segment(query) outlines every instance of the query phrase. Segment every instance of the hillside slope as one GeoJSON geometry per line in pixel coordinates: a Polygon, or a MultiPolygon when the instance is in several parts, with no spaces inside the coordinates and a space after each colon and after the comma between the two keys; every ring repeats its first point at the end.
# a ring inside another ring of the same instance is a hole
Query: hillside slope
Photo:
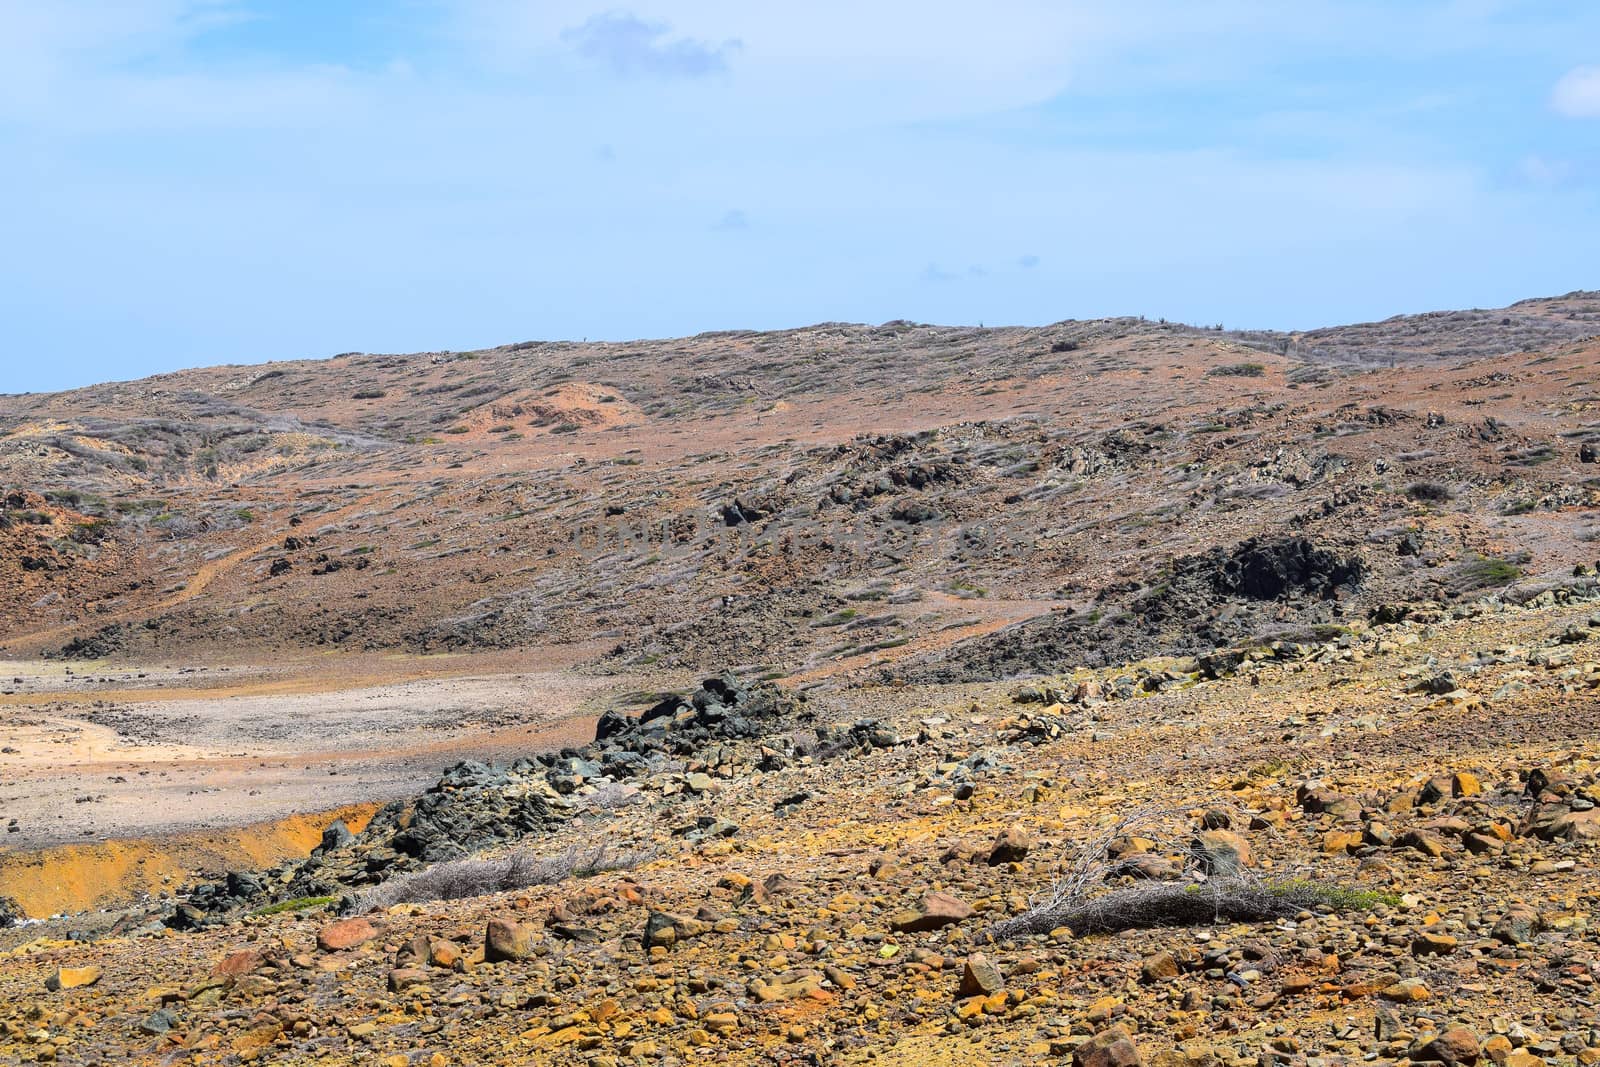
{"type": "Polygon", "coordinates": [[[618,344],[523,343],[489,350],[208,368],[60,394],[0,397],[0,536],[6,539],[0,643],[11,654],[213,661],[243,649],[461,651],[600,642],[594,666],[758,667],[816,674],[877,667],[934,676],[1013,674],[1325,625],[1391,601],[1446,600],[1592,563],[1593,449],[1600,440],[1600,295],[1577,293],[1488,312],[1440,313],[1298,334],[1226,333],[1136,319],[1067,322],[1039,329],[839,325],[618,344]],[[1270,588],[1243,592],[1221,573],[1249,555],[1316,551],[1359,564],[1359,580],[1320,585],[1286,573],[1270,588]]]}

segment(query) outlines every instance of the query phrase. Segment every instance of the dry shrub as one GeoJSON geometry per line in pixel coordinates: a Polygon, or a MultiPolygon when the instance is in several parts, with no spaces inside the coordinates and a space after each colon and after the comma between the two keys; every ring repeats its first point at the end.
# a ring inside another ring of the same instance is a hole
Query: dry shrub
{"type": "Polygon", "coordinates": [[[597,787],[594,792],[581,799],[580,805],[583,809],[604,812],[610,812],[642,802],[644,798],[639,790],[621,782],[608,782],[597,787]]]}
{"type": "Polygon", "coordinates": [[[631,870],[654,858],[654,853],[614,849],[604,844],[585,848],[574,845],[559,853],[545,856],[522,852],[502,857],[460,860],[444,863],[386,881],[361,895],[356,910],[361,913],[401,903],[459,899],[486,895],[539,885],[549,885],[606,871],[631,870]]]}
{"type": "Polygon", "coordinates": [[[1018,915],[992,925],[986,933],[995,940],[1008,940],[1068,928],[1077,936],[1145,928],[1200,925],[1223,922],[1254,922],[1289,918],[1309,909],[1354,910],[1392,902],[1385,895],[1307,879],[1266,882],[1247,871],[1206,879],[1183,881],[1145,881],[1104,893],[1101,888],[1115,877],[1131,877],[1127,865],[1109,858],[1109,850],[1118,837],[1143,836],[1156,840],[1158,853],[1184,856],[1189,867],[1200,865],[1192,837],[1171,832],[1185,815],[1178,809],[1145,807],[1132,810],[1076,849],[1059,872],[1048,895],[1018,915]]]}
{"type": "Polygon", "coordinates": [[[1332,906],[1333,891],[1312,881],[1270,885],[1249,877],[1229,877],[1199,883],[1150,882],[1050,908],[1034,908],[1014,918],[996,923],[990,935],[1001,940],[1040,934],[1064,927],[1079,936],[1135,929],[1260,921],[1288,918],[1315,907],[1332,906]]]}

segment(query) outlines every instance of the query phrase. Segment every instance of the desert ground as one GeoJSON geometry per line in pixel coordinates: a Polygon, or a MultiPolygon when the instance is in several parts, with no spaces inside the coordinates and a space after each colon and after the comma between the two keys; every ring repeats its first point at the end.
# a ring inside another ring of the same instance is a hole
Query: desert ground
{"type": "Polygon", "coordinates": [[[552,344],[204,369],[0,402],[0,1062],[325,1063],[1075,1063],[1080,1067],[1600,1062],[1600,928],[1594,925],[1600,813],[1600,294],[1574,293],[1491,310],[1448,312],[1291,334],[1203,329],[1133,318],[985,330],[898,322],[615,344],[552,344]]]}

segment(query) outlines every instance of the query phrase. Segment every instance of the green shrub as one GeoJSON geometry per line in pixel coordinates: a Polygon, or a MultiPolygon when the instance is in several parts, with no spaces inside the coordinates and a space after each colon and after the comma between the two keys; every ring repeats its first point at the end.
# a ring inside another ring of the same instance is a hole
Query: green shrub
{"type": "Polygon", "coordinates": [[[1516,581],[1523,576],[1522,570],[1516,564],[1504,559],[1480,557],[1463,565],[1461,572],[1463,576],[1478,585],[1500,585],[1516,581]]]}
{"type": "Polygon", "coordinates": [[[296,912],[325,907],[336,902],[337,897],[329,896],[316,896],[297,898],[280,902],[263,907],[249,913],[253,916],[267,916],[291,912],[296,912]]]}
{"type": "Polygon", "coordinates": [[[1266,369],[1264,364],[1253,362],[1242,362],[1214,367],[1207,371],[1207,376],[1224,377],[1236,377],[1259,378],[1264,376],[1266,369]]]}

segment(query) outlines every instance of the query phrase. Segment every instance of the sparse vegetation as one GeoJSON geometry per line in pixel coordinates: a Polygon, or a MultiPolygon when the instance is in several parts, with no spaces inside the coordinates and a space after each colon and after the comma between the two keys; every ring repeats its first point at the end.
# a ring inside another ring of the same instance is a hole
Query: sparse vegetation
{"type": "Polygon", "coordinates": [[[1256,362],[1240,362],[1212,367],[1206,372],[1209,377],[1234,377],[1257,378],[1264,377],[1266,370],[1266,365],[1256,362]]]}
{"type": "Polygon", "coordinates": [[[1136,837],[1155,837],[1151,852],[1181,856],[1202,869],[1205,865],[1199,843],[1161,834],[1162,828],[1182,823],[1183,815],[1177,810],[1141,806],[1122,816],[1076,847],[1063,865],[1047,896],[1018,915],[991,925],[990,937],[1005,940],[1041,934],[1065,927],[1080,936],[1168,926],[1184,926],[1230,922],[1260,922],[1291,917],[1305,910],[1337,911],[1368,909],[1394,900],[1391,895],[1313,879],[1263,880],[1241,868],[1199,881],[1143,879],[1109,858],[1113,843],[1136,837]],[[1118,877],[1137,884],[1104,892],[1100,887],[1118,877]]]}
{"type": "Polygon", "coordinates": [[[287,913],[307,911],[326,907],[335,903],[338,898],[331,896],[311,896],[296,898],[279,902],[255,910],[249,913],[256,918],[287,913]]]}
{"type": "Polygon", "coordinates": [[[1467,583],[1469,589],[1508,584],[1521,578],[1524,572],[1510,560],[1480,556],[1462,565],[1458,572],[1461,580],[1467,583]]]}
{"type": "Polygon", "coordinates": [[[439,864],[416,873],[392,878],[360,896],[358,911],[370,911],[401,903],[461,899],[541,885],[555,884],[608,871],[631,870],[655,858],[649,853],[616,850],[604,844],[590,847],[573,846],[551,856],[520,852],[506,857],[466,859],[439,864]]]}
{"type": "MultiPolygon", "coordinates": [[[[1432,1060],[1412,1041],[1445,1024],[1529,1036],[1529,1058],[1574,1060],[1600,934],[1582,891],[1600,839],[1594,708],[1600,596],[1594,542],[1599,398],[1541,371],[1409,343],[1440,320],[1415,318],[1317,342],[1110,319],[1034,329],[821,325],[800,331],[598,346],[553,342],[458,362],[429,355],[298,364],[274,387],[235,367],[0,405],[4,569],[14,709],[0,776],[70,747],[71,805],[23,775],[6,778],[7,843],[25,848],[138,818],[234,823],[339,806],[360,830],[295,821],[321,847],[263,861],[181,847],[213,868],[198,886],[113,855],[128,912],[72,915],[8,935],[49,951],[0,954],[0,981],[24,1006],[0,1015],[0,1056],[112,1063],[156,1052],[289,1060],[350,1053],[374,1062],[815,1057],[941,1061],[1061,1060],[1121,1024],[1145,1064],[1432,1060]],[[93,993],[46,990],[47,967],[104,966],[93,993]],[[205,699],[157,705],[129,694],[152,688],[205,690],[205,699]],[[1402,375],[1364,362],[1378,340],[1406,355],[1402,375]],[[1263,376],[1204,378],[1208,367],[1259,358],[1263,376]],[[79,723],[127,743],[73,745],[79,723]],[[939,523],[895,523],[916,503],[936,508],[939,523]],[[470,758],[413,788],[419,766],[470,758]],[[109,1026],[54,1025],[80,1006],[109,1026]],[[626,382],[627,411],[592,403],[626,382]],[[385,404],[349,402],[356,387],[386,389],[385,404]],[[1083,347],[1073,360],[1045,351],[1068,336],[1083,347]]],[[[37,915],[62,910],[67,887],[15,866],[0,886],[37,915]]],[[[1588,366],[1593,343],[1562,344],[1561,366],[1588,366]]]]}

